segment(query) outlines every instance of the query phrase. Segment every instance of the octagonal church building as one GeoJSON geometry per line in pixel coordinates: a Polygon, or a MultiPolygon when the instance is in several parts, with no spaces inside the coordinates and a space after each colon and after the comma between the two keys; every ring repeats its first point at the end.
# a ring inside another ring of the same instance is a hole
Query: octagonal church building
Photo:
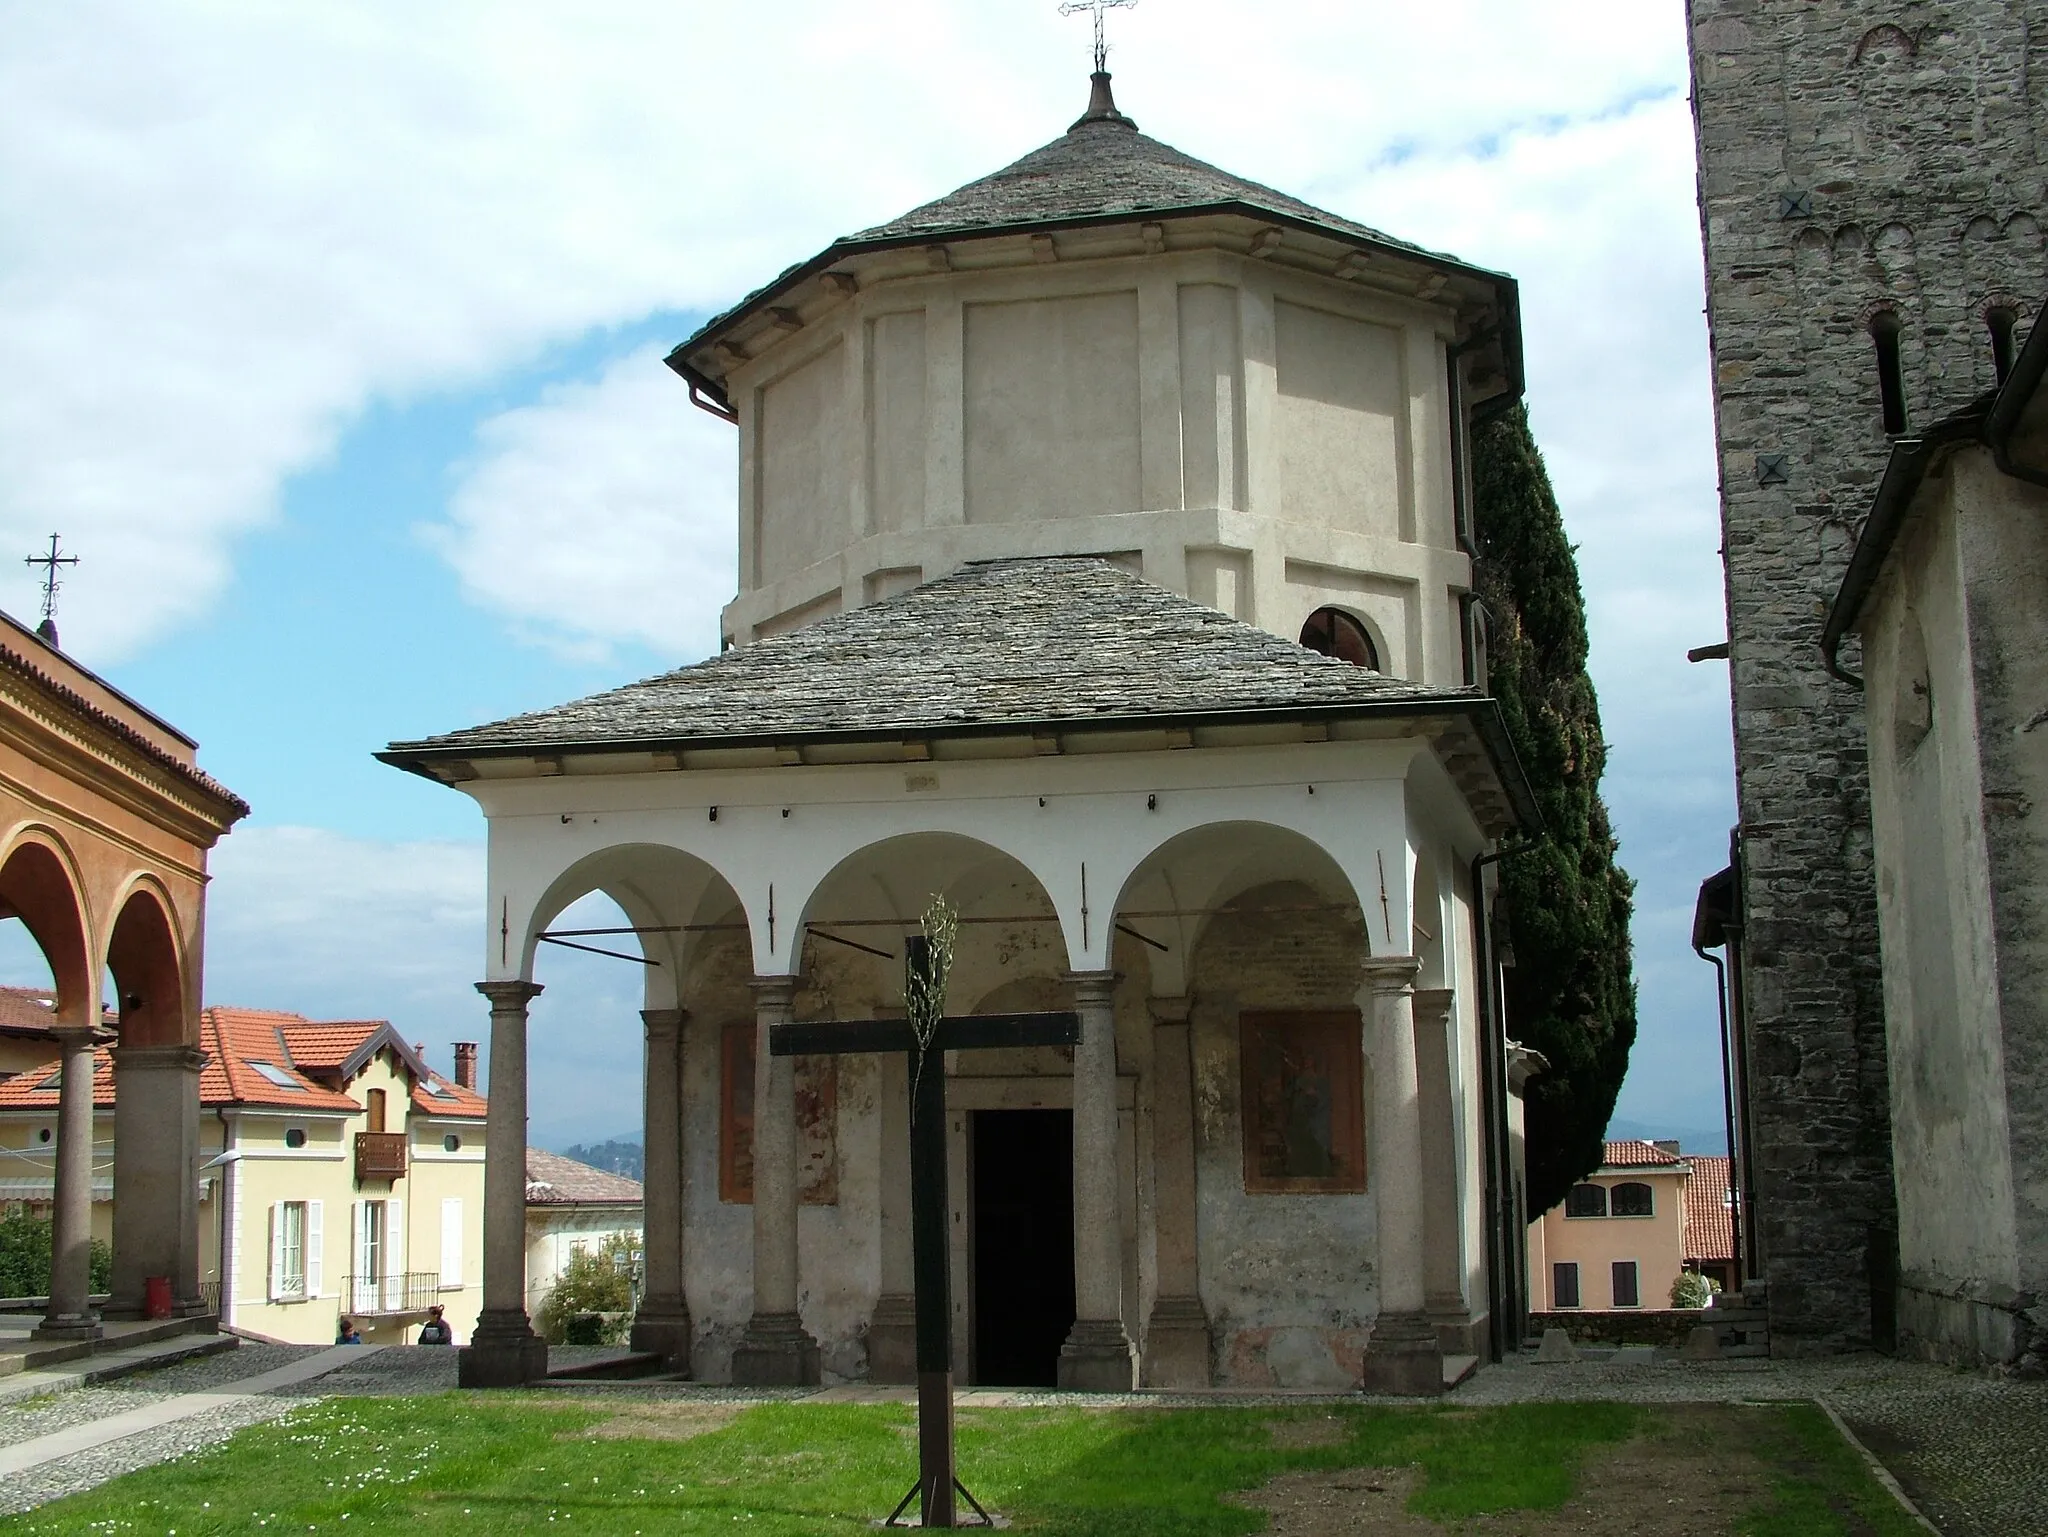
{"type": "Polygon", "coordinates": [[[1079,1044],[949,1052],[945,1067],[952,1356],[964,1382],[1097,1388],[1304,1387],[1432,1391],[1503,1339],[1521,1305],[1515,1107],[1487,925],[1492,853],[1535,814],[1485,682],[1485,623],[1472,595],[1471,422],[1520,398],[1521,358],[1515,283],[1230,175],[1140,133],[1097,72],[1084,116],[1016,163],[789,269],[673,350],[678,399],[732,422],[739,463],[738,579],[718,657],[556,708],[390,747],[383,759],[472,796],[490,825],[484,980],[491,1016],[484,1310],[462,1368],[472,1384],[528,1381],[546,1368],[523,1306],[525,1023],[536,946],[568,904],[597,889],[617,900],[645,962],[646,1254],[635,1343],[705,1381],[909,1380],[914,1372],[907,1062],[903,1055],[773,1056],[773,1025],[902,1018],[905,941],[936,894],[961,914],[947,1000],[950,1014],[1077,1011],[1079,1044]]]}

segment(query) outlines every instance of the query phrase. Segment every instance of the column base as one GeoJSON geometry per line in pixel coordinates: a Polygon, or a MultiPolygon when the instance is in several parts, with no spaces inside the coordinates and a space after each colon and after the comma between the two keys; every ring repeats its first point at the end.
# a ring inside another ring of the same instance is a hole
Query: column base
{"type": "Polygon", "coordinates": [[[1483,1354],[1480,1343],[1484,1336],[1484,1315],[1476,1318],[1461,1296],[1432,1294],[1425,1303],[1430,1320],[1435,1329],[1442,1354],[1483,1354]]]}
{"type": "Polygon", "coordinates": [[[32,1339],[54,1341],[96,1341],[103,1337],[103,1329],[99,1318],[89,1312],[84,1314],[47,1315],[32,1331],[32,1339]]]}
{"type": "Polygon", "coordinates": [[[634,1319],[629,1342],[633,1350],[658,1354],[671,1371],[686,1377],[690,1375],[694,1334],[693,1321],[686,1307],[657,1305],[643,1306],[634,1319]]]}
{"type": "Polygon", "coordinates": [[[821,1350],[816,1340],[805,1331],[797,1314],[754,1314],[732,1358],[732,1383],[737,1386],[819,1386],[822,1379],[821,1350]]]}
{"type": "Polygon", "coordinates": [[[1082,1320],[1077,1320],[1061,1350],[1056,1381],[1062,1390],[1101,1392],[1130,1392],[1135,1382],[1133,1346],[1120,1320],[1082,1320]]]}
{"type": "Polygon", "coordinates": [[[1414,1397],[1438,1397],[1444,1392],[1442,1351],[1435,1327],[1427,1314],[1382,1314],[1374,1326],[1364,1360],[1361,1390],[1369,1394],[1414,1397]]]}
{"type": "Polygon", "coordinates": [[[1204,1308],[1198,1297],[1157,1297],[1148,1323],[1141,1365],[1141,1381],[1146,1388],[1170,1390],[1204,1389],[1211,1385],[1212,1336],[1204,1308]]]}
{"type": "Polygon", "coordinates": [[[911,1384],[917,1382],[914,1298],[908,1294],[884,1294],[878,1300],[867,1331],[866,1344],[869,1381],[879,1384],[911,1384]]]}
{"type": "Polygon", "coordinates": [[[471,1343],[458,1351],[458,1385],[465,1388],[491,1388],[514,1387],[544,1380],[547,1374],[548,1348],[546,1341],[533,1333],[523,1311],[502,1318],[484,1314],[471,1336],[471,1343]]]}

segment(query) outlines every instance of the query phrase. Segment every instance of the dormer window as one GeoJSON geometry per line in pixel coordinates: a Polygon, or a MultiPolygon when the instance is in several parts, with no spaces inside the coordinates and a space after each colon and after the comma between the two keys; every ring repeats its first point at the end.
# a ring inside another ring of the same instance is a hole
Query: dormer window
{"type": "Polygon", "coordinates": [[[306,1093],[306,1087],[289,1073],[275,1064],[262,1061],[252,1061],[247,1064],[268,1082],[275,1086],[295,1092],[306,1093]]]}
{"type": "Polygon", "coordinates": [[[1300,635],[1300,644],[1323,655],[1333,657],[1376,672],[1383,670],[1376,646],[1362,623],[1352,615],[1340,609],[1325,606],[1316,610],[1307,618],[1300,635]]]}

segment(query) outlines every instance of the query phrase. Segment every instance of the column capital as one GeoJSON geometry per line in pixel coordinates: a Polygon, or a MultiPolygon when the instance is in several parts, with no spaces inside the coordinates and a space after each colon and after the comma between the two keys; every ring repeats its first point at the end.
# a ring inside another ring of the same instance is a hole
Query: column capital
{"type": "Polygon", "coordinates": [[[679,1008],[643,1009],[640,1014],[647,1032],[650,1036],[658,1034],[672,1034],[680,1030],[689,1017],[689,1011],[679,1008]]]}
{"type": "Polygon", "coordinates": [[[89,1050],[97,1044],[95,1029],[89,1025],[64,1022],[52,1022],[44,1028],[62,1051],[89,1050]]]}
{"type": "Polygon", "coordinates": [[[1454,990],[1447,988],[1415,989],[1413,996],[1413,1010],[1418,1023],[1443,1023],[1448,1020],[1455,998],[1454,990]]]}
{"type": "Polygon", "coordinates": [[[521,979],[510,979],[498,981],[480,981],[474,984],[476,990],[489,1000],[493,1012],[523,1010],[526,1004],[545,990],[541,984],[521,979]]]}
{"type": "Polygon", "coordinates": [[[1411,955],[1368,956],[1362,964],[1366,989],[1378,996],[1412,994],[1414,980],[1419,970],[1419,960],[1411,955]]]}
{"type": "Polygon", "coordinates": [[[1153,996],[1148,998],[1147,1007],[1154,1026],[1183,1026],[1188,1025],[1194,1000],[1188,995],[1172,996],[1153,996]]]}
{"type": "Polygon", "coordinates": [[[1084,1005],[1093,1003],[1107,1006],[1111,1001],[1119,973],[1112,970],[1068,972],[1066,978],[1075,988],[1078,1002],[1084,1005]]]}
{"type": "Polygon", "coordinates": [[[133,1069],[168,1068],[199,1072],[206,1061],[206,1054],[196,1047],[179,1044],[165,1045],[139,1045],[127,1046],[116,1044],[109,1052],[118,1072],[123,1066],[133,1069]]]}
{"type": "Polygon", "coordinates": [[[771,976],[756,976],[750,979],[749,986],[755,996],[757,1008],[789,1008],[793,1006],[794,996],[800,979],[792,974],[771,976]]]}

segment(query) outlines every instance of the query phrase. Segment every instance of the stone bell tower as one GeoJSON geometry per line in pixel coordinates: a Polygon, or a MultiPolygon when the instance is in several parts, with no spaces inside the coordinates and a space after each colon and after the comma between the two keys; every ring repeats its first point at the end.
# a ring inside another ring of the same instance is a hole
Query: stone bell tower
{"type": "Polygon", "coordinates": [[[668,358],[698,403],[738,426],[740,590],[722,618],[729,645],[784,632],[995,557],[1090,554],[1294,640],[1314,614],[1385,673],[1442,687],[1466,683],[1470,538],[1465,439],[1473,414],[1520,398],[1522,357],[1514,280],[1423,250],[1198,161],[1139,132],[1097,72],[1087,110],[1063,135],[1007,167],[888,222],[843,238],[709,323],[668,358]]]}
{"type": "Polygon", "coordinates": [[[1774,1347],[1786,1351],[1890,1342],[1896,1248],[1888,1085],[1861,701],[1822,671],[1820,625],[1893,443],[1995,386],[2048,280],[2040,221],[2048,11],[2020,0],[1872,4],[1838,0],[1692,0],[1689,9],[1720,466],[1740,825],[1744,1025],[1751,1068],[1746,1107],[1760,1271],[1768,1279],[1774,1347]]]}

